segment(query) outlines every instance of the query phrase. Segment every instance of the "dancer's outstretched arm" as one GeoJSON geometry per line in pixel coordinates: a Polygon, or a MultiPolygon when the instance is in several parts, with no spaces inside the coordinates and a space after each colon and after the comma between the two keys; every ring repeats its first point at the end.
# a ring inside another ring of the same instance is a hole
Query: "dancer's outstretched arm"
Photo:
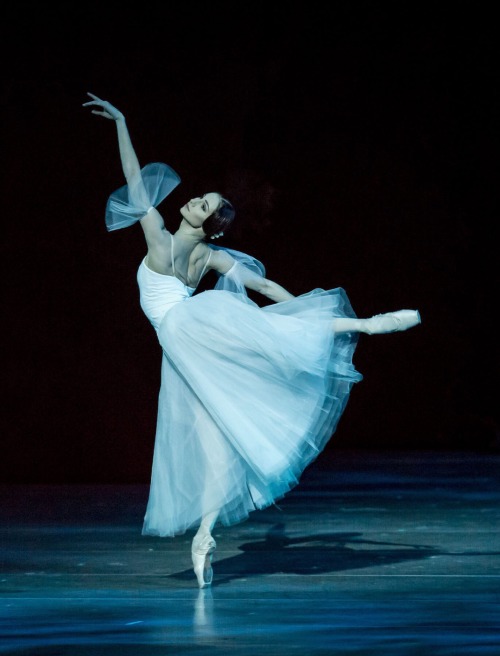
{"type": "MultiPolygon", "coordinates": [[[[94,107],[91,113],[114,121],[116,125],[120,157],[123,171],[129,190],[131,204],[137,207],[147,207],[150,202],[142,179],[140,164],[131,140],[124,114],[109,102],[101,99],[93,93],[87,93],[93,99],[83,104],[84,107],[94,107]]],[[[140,221],[149,248],[153,248],[164,241],[167,233],[162,216],[155,208],[151,207],[140,221]]]]}
{"type": "MultiPolygon", "coordinates": [[[[280,302],[292,299],[296,297],[278,283],[252,272],[242,265],[238,273],[238,278],[246,288],[257,292],[275,302],[280,302]]],[[[237,265],[236,261],[230,254],[223,250],[213,250],[210,259],[209,267],[222,275],[228,273],[233,266],[237,265]]]]}

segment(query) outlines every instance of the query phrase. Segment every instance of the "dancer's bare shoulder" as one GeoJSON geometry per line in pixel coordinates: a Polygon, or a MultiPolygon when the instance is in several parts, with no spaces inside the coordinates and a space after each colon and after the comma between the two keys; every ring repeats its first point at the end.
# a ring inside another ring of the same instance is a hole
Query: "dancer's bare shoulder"
{"type": "Polygon", "coordinates": [[[205,245],[211,252],[210,259],[207,268],[212,269],[221,274],[225,274],[231,269],[235,262],[234,258],[228,253],[224,250],[214,249],[209,249],[209,245],[205,245]]]}

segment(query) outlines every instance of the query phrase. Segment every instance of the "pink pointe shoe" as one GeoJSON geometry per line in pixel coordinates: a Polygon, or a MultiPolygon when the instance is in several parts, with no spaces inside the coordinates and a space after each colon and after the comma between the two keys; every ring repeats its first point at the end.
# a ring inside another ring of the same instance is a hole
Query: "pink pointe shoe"
{"type": "Polygon", "coordinates": [[[420,313],[416,310],[401,310],[399,311],[377,315],[365,320],[364,321],[363,332],[370,334],[383,334],[404,331],[421,323],[420,313]]]}
{"type": "Polygon", "coordinates": [[[199,588],[204,588],[210,586],[213,578],[212,559],[213,554],[216,548],[216,542],[210,533],[201,537],[195,536],[193,539],[191,552],[194,572],[197,578],[199,588]]]}

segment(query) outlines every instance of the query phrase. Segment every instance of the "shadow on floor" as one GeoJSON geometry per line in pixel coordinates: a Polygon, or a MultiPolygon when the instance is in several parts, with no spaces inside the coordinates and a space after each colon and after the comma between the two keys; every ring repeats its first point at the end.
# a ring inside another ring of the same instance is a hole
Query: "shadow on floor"
{"type": "MultiPolygon", "coordinates": [[[[214,556],[214,566],[217,572],[217,580],[213,585],[224,585],[234,580],[248,577],[277,574],[315,575],[424,559],[446,553],[429,546],[364,540],[361,533],[331,533],[308,535],[301,537],[288,538],[285,534],[285,525],[281,523],[271,527],[264,539],[245,543],[240,546],[242,553],[225,559],[218,560],[214,556]]],[[[173,574],[169,577],[182,580],[192,580],[192,569],[173,574]]]]}

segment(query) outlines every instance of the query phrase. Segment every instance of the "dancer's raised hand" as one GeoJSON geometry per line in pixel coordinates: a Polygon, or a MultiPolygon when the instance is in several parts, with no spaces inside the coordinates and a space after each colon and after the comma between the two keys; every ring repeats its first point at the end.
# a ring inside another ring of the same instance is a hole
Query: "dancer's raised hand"
{"type": "Polygon", "coordinates": [[[100,107],[101,110],[96,109],[92,109],[93,114],[102,116],[108,119],[116,121],[120,119],[124,119],[124,115],[115,107],[107,101],[101,99],[95,95],[87,91],[87,95],[91,97],[93,100],[83,103],[83,107],[100,107]]]}

